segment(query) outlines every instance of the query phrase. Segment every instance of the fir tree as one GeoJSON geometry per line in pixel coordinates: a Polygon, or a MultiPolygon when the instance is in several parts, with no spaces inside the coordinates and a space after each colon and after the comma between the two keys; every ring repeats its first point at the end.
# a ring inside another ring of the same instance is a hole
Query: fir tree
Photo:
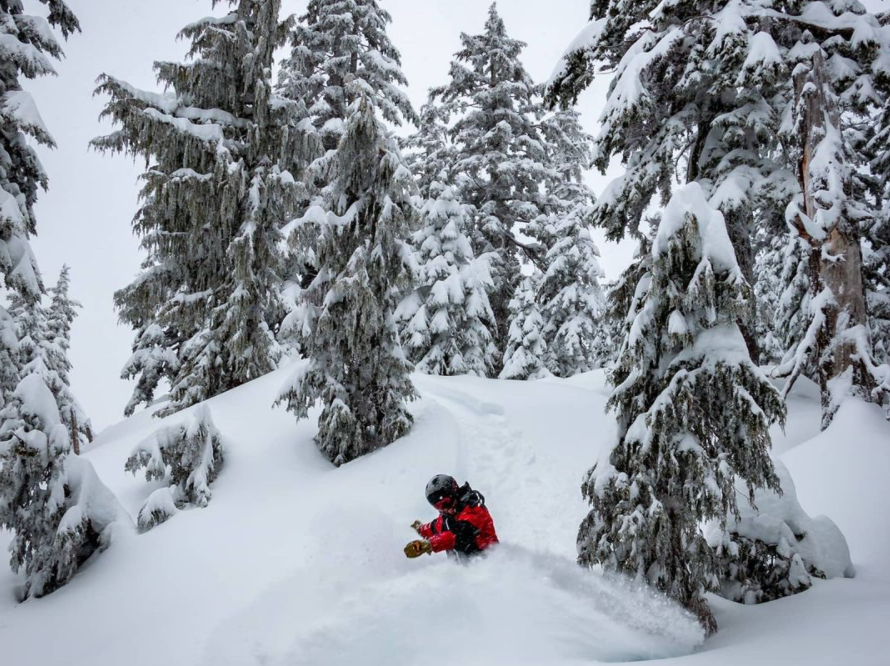
{"type": "Polygon", "coordinates": [[[453,187],[457,174],[453,171],[456,161],[455,148],[449,137],[449,132],[441,106],[435,99],[431,100],[421,108],[418,131],[405,142],[406,151],[406,161],[418,183],[421,197],[425,199],[431,198],[430,188],[436,183],[453,187]]]}
{"type": "Polygon", "coordinates": [[[418,119],[407,96],[398,86],[408,86],[400,67],[400,56],[386,33],[386,25],[391,22],[390,14],[381,8],[377,0],[310,0],[306,12],[293,27],[290,38],[292,47],[290,57],[283,62],[278,88],[288,99],[305,101],[312,123],[321,136],[325,150],[336,150],[345,130],[345,123],[355,99],[355,93],[350,91],[350,82],[355,79],[361,80],[369,91],[373,91],[377,110],[385,120],[399,126],[403,118],[413,122],[418,119]]]}
{"type": "Polygon", "coordinates": [[[419,266],[417,280],[419,288],[400,304],[397,315],[404,323],[402,337],[416,371],[429,374],[444,375],[472,374],[485,377],[494,365],[496,352],[491,332],[495,319],[487,296],[492,288],[489,256],[474,257],[470,242],[466,234],[469,218],[464,207],[457,202],[452,188],[434,182],[429,189],[431,197],[421,209],[422,226],[413,236],[419,266]]]}
{"type": "Polygon", "coordinates": [[[547,347],[547,368],[555,376],[566,377],[598,367],[595,344],[603,308],[603,295],[599,281],[604,275],[599,263],[599,251],[591,237],[588,224],[594,198],[592,191],[584,182],[584,171],[591,166],[590,138],[581,128],[577,111],[559,111],[542,124],[553,175],[547,184],[550,200],[550,212],[534,221],[525,232],[540,243],[544,251],[543,264],[545,268],[537,296],[544,324],[543,331],[547,347]]]}
{"type": "Polygon", "coordinates": [[[416,189],[410,173],[403,164],[396,142],[376,116],[376,98],[368,94],[366,82],[355,78],[346,91],[355,99],[336,153],[320,165],[329,170],[319,176],[328,183],[319,199],[297,223],[297,233],[315,236],[319,271],[304,295],[301,348],[309,361],[279,398],[300,418],[305,418],[318,400],[323,404],[316,441],[323,454],[337,466],[388,444],[406,433],[413,421],[404,404],[417,396],[408,374],[412,368],[402,353],[394,315],[403,291],[410,287],[414,270],[411,251],[405,242],[414,224],[415,211],[411,198],[416,189]]]}
{"type": "MultiPolygon", "coordinates": [[[[859,242],[864,212],[872,205],[862,184],[861,156],[854,152],[848,130],[886,103],[874,84],[886,67],[888,47],[875,19],[857,2],[837,2],[825,16],[823,4],[809,1],[783,8],[727,2],[660,5],[600,0],[591,3],[592,23],[580,48],[568,55],[549,89],[549,101],[570,103],[591,80],[595,61],[617,69],[597,142],[598,166],[604,170],[612,156],[622,154],[627,170],[598,200],[593,218],[615,239],[636,228],[656,194],[666,201],[675,182],[699,182],[713,205],[723,212],[739,263],[748,281],[753,284],[754,226],[787,220],[794,235],[809,245],[811,294],[805,338],[792,341],[792,359],[780,369],[792,382],[805,365],[814,369],[823,392],[824,422],[830,421],[839,394],[850,388],[866,397],[881,377],[872,358],[865,318],[859,242]]],[[[755,332],[739,321],[753,359],[759,357],[755,332]]]]}
{"type": "Polygon", "coordinates": [[[117,502],[96,476],[89,463],[71,458],[68,429],[61,420],[55,398],[46,383],[45,377],[33,366],[9,396],[0,418],[0,525],[15,533],[10,547],[12,571],[25,570],[26,579],[23,596],[42,596],[50,593],[70,580],[79,568],[90,556],[108,546],[107,527],[123,513],[107,510],[117,502]]]}
{"type": "Polygon", "coordinates": [[[192,405],[271,371],[279,355],[274,336],[284,313],[279,296],[284,281],[279,230],[305,196],[299,177],[305,158],[313,152],[312,134],[301,123],[305,112],[299,103],[272,95],[271,79],[274,49],[284,43],[290,22],[279,23],[280,0],[224,0],[234,8],[227,16],[205,18],[184,28],[179,36],[191,43],[186,63],[156,62],[157,77],[169,91],[163,94],[142,91],[104,74],[96,91],[112,98],[102,114],[119,124],[121,129],[92,143],[99,150],[144,156],[151,163],[143,177],[142,204],[133,224],[148,255],[138,279],[115,295],[121,318],[138,330],[133,354],[123,373],[139,381],[126,413],[151,400],[161,378],[171,382],[171,401],[163,415],[192,405]]]}
{"type": "Polygon", "coordinates": [[[508,333],[509,304],[520,278],[520,254],[541,266],[539,247],[521,242],[514,234],[514,227],[525,226],[546,212],[547,198],[543,186],[552,175],[538,121],[541,110],[536,88],[519,59],[524,44],[509,37],[495,5],[491,5],[483,35],[461,35],[462,48],[451,65],[449,84],[432,90],[430,104],[440,104],[439,113],[448,126],[453,148],[453,173],[459,188],[459,199],[473,207],[474,226],[471,241],[477,257],[494,251],[498,260],[494,267],[494,286],[491,302],[497,325],[496,346],[501,351],[505,350],[508,333]]]}
{"type": "Polygon", "coordinates": [[[0,2],[0,57],[4,64],[0,78],[0,287],[9,290],[10,314],[0,306],[0,524],[13,532],[10,563],[13,571],[25,570],[24,597],[45,595],[67,582],[89,556],[107,545],[105,529],[117,516],[104,515],[94,494],[110,495],[87,463],[69,458],[70,437],[59,413],[59,404],[76,404],[67,385],[64,348],[55,344],[55,318],[49,322],[41,301],[45,291],[28,238],[37,231],[34,210],[38,189],[47,187],[48,179],[29,140],[52,148],[55,144],[29,93],[23,90],[19,79],[54,74],[52,60],[63,56],[50,26],[58,28],[66,38],[80,28],[77,18],[62,0],[40,0],[50,10],[47,18],[26,14],[22,2],[0,2]]]}
{"type": "Polygon", "coordinates": [[[27,239],[37,231],[34,207],[39,189],[48,187],[48,178],[29,139],[44,146],[55,147],[55,142],[42,120],[31,95],[21,87],[21,77],[29,79],[55,74],[51,59],[60,59],[64,54],[50,27],[56,26],[66,38],[80,28],[77,18],[62,0],[39,0],[50,9],[48,19],[28,14],[20,1],[0,3],[0,33],[3,37],[0,52],[4,66],[0,75],[0,271],[6,288],[16,290],[30,301],[38,300],[44,292],[39,270],[27,239]]]}
{"type": "Polygon", "coordinates": [[[316,442],[324,455],[338,466],[392,442],[407,432],[413,422],[404,404],[417,396],[408,376],[411,368],[401,349],[395,318],[396,307],[415,279],[413,256],[406,242],[415,227],[416,212],[412,200],[417,190],[395,140],[382,122],[400,125],[404,119],[414,121],[417,117],[400,85],[405,84],[397,52],[385,32],[390,17],[375,0],[313,0],[293,31],[291,56],[283,65],[280,88],[287,97],[304,100],[312,123],[321,136],[326,153],[311,165],[306,176],[317,189],[306,213],[292,223],[291,247],[308,249],[310,278],[288,327],[299,337],[301,350],[309,365],[298,373],[279,398],[301,419],[319,401],[323,404],[316,442]]]}
{"type": "Polygon", "coordinates": [[[544,321],[537,302],[537,295],[542,279],[541,273],[535,273],[522,280],[509,304],[510,320],[509,334],[500,379],[518,379],[523,380],[544,378],[551,374],[545,365],[549,355],[544,332],[544,321]]]}
{"type": "Polygon", "coordinates": [[[582,489],[593,508],[578,531],[579,562],[624,572],[657,587],[698,615],[708,632],[717,628],[703,593],[715,588],[717,571],[714,554],[700,531],[701,521],[715,518],[724,526],[727,516],[738,516],[736,482],[744,484],[750,502],[757,487],[779,488],[769,456],[769,425],[784,418],[784,408],[778,392],[751,361],[736,318],[750,312],[751,292],[734,255],[722,215],[709,205],[700,186],[692,183],[678,190],[665,210],[652,249],[651,272],[640,280],[632,308],[633,319],[610,379],[616,387],[608,404],[618,417],[619,440],[611,452],[591,469],[582,489]]]}
{"type": "Polygon", "coordinates": [[[69,297],[70,277],[70,269],[67,265],[62,267],[57,284],[49,290],[51,297],[50,307],[47,313],[46,338],[46,362],[49,369],[56,376],[56,387],[50,386],[56,398],[62,423],[68,428],[75,454],[79,454],[82,446],[92,441],[93,437],[91,423],[71,391],[69,373],[72,367],[67,353],[70,347],[71,327],[81,305],[69,297]]]}

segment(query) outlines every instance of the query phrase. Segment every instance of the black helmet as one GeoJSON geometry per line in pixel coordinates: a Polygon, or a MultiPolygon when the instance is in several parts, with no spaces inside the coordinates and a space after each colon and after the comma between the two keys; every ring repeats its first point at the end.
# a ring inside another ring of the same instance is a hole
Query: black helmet
{"type": "Polygon", "coordinates": [[[459,485],[455,479],[448,475],[440,474],[433,477],[426,486],[426,497],[430,504],[439,509],[443,508],[442,504],[444,500],[448,500],[444,505],[450,505],[456,500],[459,489],[459,485]]]}

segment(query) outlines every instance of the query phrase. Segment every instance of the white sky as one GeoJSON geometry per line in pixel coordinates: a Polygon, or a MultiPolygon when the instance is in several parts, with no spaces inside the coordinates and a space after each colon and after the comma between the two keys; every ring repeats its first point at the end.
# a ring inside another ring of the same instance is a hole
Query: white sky
{"type": "MultiPolygon", "coordinates": [[[[96,77],[104,71],[144,89],[157,90],[151,65],[156,60],[181,60],[186,46],[174,38],[181,27],[211,13],[223,14],[228,6],[221,2],[213,13],[209,0],[67,0],[81,21],[83,32],[64,45],[66,59],[57,65],[58,77],[24,83],[36,99],[43,118],[58,143],[58,149],[38,151],[50,178],[50,189],[40,197],[37,207],[38,237],[32,243],[48,286],[54,282],[63,263],[72,266],[72,293],[84,306],[74,326],[71,352],[73,389],[99,430],[120,420],[132,386],[118,377],[130,353],[132,330],[118,325],[112,299],[114,291],[128,284],[138,272],[141,256],[130,223],[137,208],[137,177],[143,167],[122,157],[105,157],[86,149],[91,138],[110,131],[110,125],[97,121],[104,99],[91,97],[96,77]]],[[[381,4],[394,16],[389,35],[400,51],[412,101],[418,109],[430,87],[445,83],[452,54],[460,47],[459,33],[481,33],[490,2],[486,0],[381,0],[381,4]]],[[[511,36],[528,43],[522,60],[535,81],[546,81],[561,54],[587,20],[588,0],[500,0],[497,5],[511,36]]],[[[607,83],[601,80],[582,96],[579,106],[585,127],[594,134],[607,83]]],[[[616,245],[599,242],[607,277],[612,279],[628,262],[634,248],[629,243],[616,245]]],[[[284,0],[284,12],[303,13],[307,0],[284,0]]],[[[598,193],[609,179],[594,172],[588,179],[598,193]]],[[[866,6],[890,8],[890,0],[869,0],[866,6]]],[[[42,4],[33,13],[43,13],[42,4]]],[[[26,1],[34,10],[35,0],[26,1]]]]}

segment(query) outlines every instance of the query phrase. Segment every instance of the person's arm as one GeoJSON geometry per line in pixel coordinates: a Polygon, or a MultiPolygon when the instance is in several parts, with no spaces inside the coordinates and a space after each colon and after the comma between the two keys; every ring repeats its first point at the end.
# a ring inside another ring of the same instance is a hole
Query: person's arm
{"type": "Polygon", "coordinates": [[[470,522],[463,520],[451,520],[452,530],[430,536],[428,540],[432,548],[433,552],[438,552],[452,550],[456,548],[463,551],[467,550],[474,542],[479,529],[470,522]]]}
{"type": "Polygon", "coordinates": [[[435,525],[436,520],[426,524],[421,524],[416,527],[417,533],[422,537],[428,539],[436,534],[435,525]]]}

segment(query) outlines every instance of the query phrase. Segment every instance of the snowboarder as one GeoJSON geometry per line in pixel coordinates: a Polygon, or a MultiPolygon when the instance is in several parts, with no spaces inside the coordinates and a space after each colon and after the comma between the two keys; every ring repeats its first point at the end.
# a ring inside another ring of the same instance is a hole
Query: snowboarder
{"type": "Polygon", "coordinates": [[[406,544],[405,553],[408,558],[415,558],[425,553],[447,551],[450,556],[464,558],[479,554],[498,542],[493,522],[482,495],[477,491],[471,489],[467,482],[461,487],[453,477],[441,474],[433,477],[426,486],[426,498],[440,513],[439,517],[426,525],[416,520],[411,526],[423,538],[406,544]]]}

